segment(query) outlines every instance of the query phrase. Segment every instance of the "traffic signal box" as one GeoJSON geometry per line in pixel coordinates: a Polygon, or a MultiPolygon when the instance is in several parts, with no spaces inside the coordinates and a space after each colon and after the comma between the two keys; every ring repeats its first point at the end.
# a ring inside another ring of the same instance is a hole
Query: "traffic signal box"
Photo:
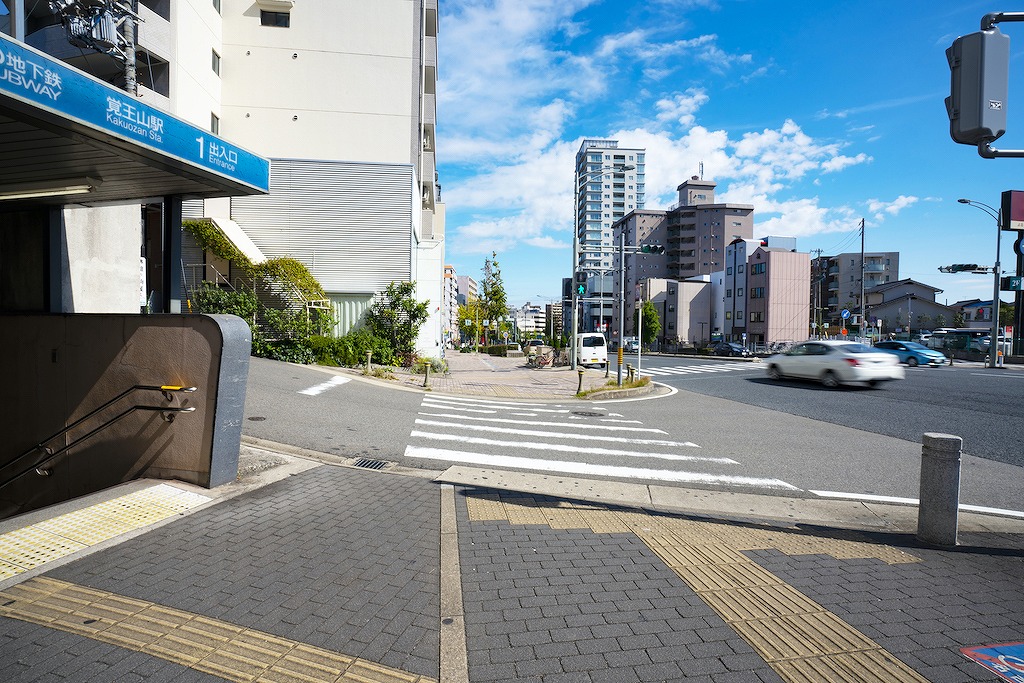
{"type": "Polygon", "coordinates": [[[587,273],[581,271],[575,273],[575,287],[574,292],[577,297],[585,297],[587,293],[587,273]]]}
{"type": "Polygon", "coordinates": [[[1006,129],[1006,104],[1008,91],[1009,47],[1009,37],[1001,33],[997,27],[958,37],[946,51],[947,58],[951,72],[950,96],[945,101],[950,123],[950,133],[953,140],[959,144],[977,145],[991,142],[1004,134],[1006,129]]]}

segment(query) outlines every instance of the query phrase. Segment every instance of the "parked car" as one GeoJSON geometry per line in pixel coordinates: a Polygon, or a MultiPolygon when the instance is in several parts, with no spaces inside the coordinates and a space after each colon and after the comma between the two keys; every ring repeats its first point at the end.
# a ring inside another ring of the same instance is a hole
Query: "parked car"
{"type": "Polygon", "coordinates": [[[928,365],[937,366],[945,364],[947,357],[942,353],[915,342],[893,341],[881,341],[875,344],[874,349],[897,355],[901,363],[905,363],[909,366],[928,365]]]}
{"type": "Polygon", "coordinates": [[[719,342],[711,347],[712,354],[716,356],[735,357],[747,357],[752,355],[751,351],[745,348],[741,344],[734,342],[719,342]]]}
{"type": "Polygon", "coordinates": [[[800,342],[784,353],[771,356],[765,361],[768,376],[775,380],[786,377],[818,380],[827,387],[831,388],[846,383],[866,383],[873,387],[882,382],[905,378],[905,372],[894,354],[876,350],[861,343],[829,340],[800,342]]]}
{"type": "Polygon", "coordinates": [[[635,338],[626,338],[624,345],[624,351],[630,353],[636,353],[640,346],[639,340],[635,338]]]}

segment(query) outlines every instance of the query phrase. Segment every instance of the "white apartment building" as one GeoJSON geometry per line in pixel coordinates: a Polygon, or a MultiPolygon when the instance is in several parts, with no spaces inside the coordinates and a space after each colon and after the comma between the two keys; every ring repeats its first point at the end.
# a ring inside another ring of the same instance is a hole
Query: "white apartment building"
{"type": "Polygon", "coordinates": [[[458,323],[458,279],[455,267],[451,265],[444,265],[444,277],[442,289],[442,305],[441,316],[444,327],[442,334],[445,349],[452,347],[459,336],[458,323]]]}
{"type": "Polygon", "coordinates": [[[617,140],[585,139],[576,155],[574,179],[575,195],[575,229],[580,248],[579,261],[573,264],[576,271],[582,270],[588,273],[588,291],[600,293],[601,302],[584,304],[583,325],[585,331],[611,330],[613,318],[614,285],[612,276],[614,248],[612,230],[614,223],[632,211],[645,208],[645,149],[620,148],[617,140]],[[614,170],[630,166],[635,167],[628,170],[614,170]]]}
{"type": "MultiPolygon", "coordinates": [[[[418,301],[428,301],[431,317],[422,328],[417,350],[426,355],[438,355],[445,325],[441,315],[444,250],[444,207],[440,200],[435,161],[435,138],[438,18],[437,0],[178,0],[138,0],[138,99],[271,159],[269,195],[186,201],[180,211],[184,218],[210,217],[240,248],[256,258],[289,256],[303,262],[328,292],[341,334],[358,321],[376,294],[394,281],[416,281],[418,301]]],[[[69,44],[63,27],[44,3],[16,3],[7,24],[12,33],[22,32],[26,43],[111,83],[120,81],[121,64],[108,56],[69,44]]],[[[71,220],[122,226],[126,273],[138,280],[138,255],[160,236],[161,196],[144,204],[145,227],[140,230],[139,205],[96,209],[65,209],[90,216],[71,220]]],[[[178,274],[151,272],[149,288],[171,313],[181,309],[182,283],[178,274]]],[[[137,285],[125,301],[111,304],[119,309],[138,311],[137,285]]],[[[178,240],[182,263],[205,255],[178,240]]]]}

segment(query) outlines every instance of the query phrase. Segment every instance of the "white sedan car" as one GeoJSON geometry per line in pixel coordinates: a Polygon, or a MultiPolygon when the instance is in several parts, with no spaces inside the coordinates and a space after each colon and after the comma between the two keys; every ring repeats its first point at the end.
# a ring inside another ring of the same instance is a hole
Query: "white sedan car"
{"type": "Polygon", "coordinates": [[[804,342],[794,346],[784,353],[771,356],[765,361],[768,376],[774,379],[786,377],[818,380],[827,387],[834,387],[844,383],[865,383],[873,387],[884,381],[903,379],[906,374],[895,355],[877,351],[866,345],[854,342],[821,340],[804,342]]]}

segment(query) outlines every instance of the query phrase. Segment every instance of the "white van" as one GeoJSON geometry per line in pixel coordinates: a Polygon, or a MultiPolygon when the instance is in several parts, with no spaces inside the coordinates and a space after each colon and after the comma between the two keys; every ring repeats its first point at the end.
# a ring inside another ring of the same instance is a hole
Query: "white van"
{"type": "Polygon", "coordinates": [[[605,367],[607,363],[607,346],[605,338],[602,333],[579,333],[577,347],[577,361],[580,366],[594,366],[605,367]]]}

